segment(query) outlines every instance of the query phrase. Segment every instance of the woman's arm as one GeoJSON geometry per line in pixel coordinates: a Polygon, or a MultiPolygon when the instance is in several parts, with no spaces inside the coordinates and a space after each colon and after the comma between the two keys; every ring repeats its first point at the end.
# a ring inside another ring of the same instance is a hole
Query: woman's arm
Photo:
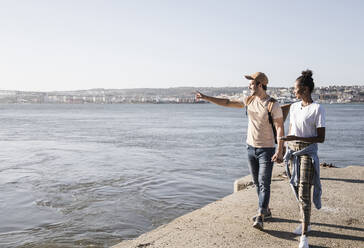
{"type": "Polygon", "coordinates": [[[289,135],[281,138],[281,140],[286,141],[300,141],[310,143],[323,143],[325,140],[325,127],[319,127],[321,128],[317,128],[317,136],[315,137],[300,137],[293,135],[289,135]]]}

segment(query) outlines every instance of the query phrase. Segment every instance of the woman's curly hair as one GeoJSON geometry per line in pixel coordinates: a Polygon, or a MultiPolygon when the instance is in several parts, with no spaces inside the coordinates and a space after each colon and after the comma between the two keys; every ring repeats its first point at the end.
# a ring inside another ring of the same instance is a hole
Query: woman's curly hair
{"type": "Polygon", "coordinates": [[[300,83],[299,84],[303,86],[307,86],[312,94],[314,88],[314,84],[312,76],[312,71],[307,69],[308,70],[302,71],[302,75],[297,78],[296,81],[300,83]]]}

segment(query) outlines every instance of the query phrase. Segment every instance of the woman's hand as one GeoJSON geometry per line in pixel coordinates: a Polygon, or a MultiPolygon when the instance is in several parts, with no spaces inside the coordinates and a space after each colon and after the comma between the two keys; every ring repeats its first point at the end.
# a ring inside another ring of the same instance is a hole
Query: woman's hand
{"type": "Polygon", "coordinates": [[[281,140],[285,141],[289,141],[300,140],[300,137],[298,137],[294,135],[287,135],[289,136],[284,136],[280,138],[281,140]]]}

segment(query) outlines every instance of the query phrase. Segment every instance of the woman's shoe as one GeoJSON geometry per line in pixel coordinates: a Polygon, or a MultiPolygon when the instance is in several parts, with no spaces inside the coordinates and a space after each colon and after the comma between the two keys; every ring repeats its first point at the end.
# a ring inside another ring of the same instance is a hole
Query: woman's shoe
{"type": "MultiPolygon", "coordinates": [[[[300,224],[293,232],[294,234],[301,235],[302,233],[302,224],[300,224]]],[[[307,232],[311,231],[311,225],[308,225],[307,232]]]]}
{"type": "Polygon", "coordinates": [[[307,239],[306,235],[302,235],[300,239],[300,241],[299,248],[309,248],[308,241],[308,237],[307,239]]]}

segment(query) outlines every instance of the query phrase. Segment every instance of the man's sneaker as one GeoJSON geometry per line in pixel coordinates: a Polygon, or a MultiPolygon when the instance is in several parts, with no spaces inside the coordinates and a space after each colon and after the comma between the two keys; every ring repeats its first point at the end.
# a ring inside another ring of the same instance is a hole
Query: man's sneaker
{"type": "MultiPolygon", "coordinates": [[[[298,226],[297,227],[294,231],[293,233],[299,235],[303,234],[302,233],[302,224],[301,224],[298,226]]],[[[311,231],[311,225],[308,225],[307,232],[311,231]]]]}
{"type": "Polygon", "coordinates": [[[300,239],[299,248],[309,248],[308,241],[307,237],[304,235],[302,235],[300,239]]]}
{"type": "MultiPolygon", "coordinates": [[[[264,220],[271,219],[272,217],[272,215],[270,210],[269,208],[266,214],[263,214],[264,218],[264,220]]],[[[258,215],[254,216],[253,215],[252,220],[255,221],[258,215]]]]}
{"type": "Polygon", "coordinates": [[[257,216],[253,225],[253,227],[259,229],[259,230],[263,230],[263,220],[262,216],[257,216]]]}

